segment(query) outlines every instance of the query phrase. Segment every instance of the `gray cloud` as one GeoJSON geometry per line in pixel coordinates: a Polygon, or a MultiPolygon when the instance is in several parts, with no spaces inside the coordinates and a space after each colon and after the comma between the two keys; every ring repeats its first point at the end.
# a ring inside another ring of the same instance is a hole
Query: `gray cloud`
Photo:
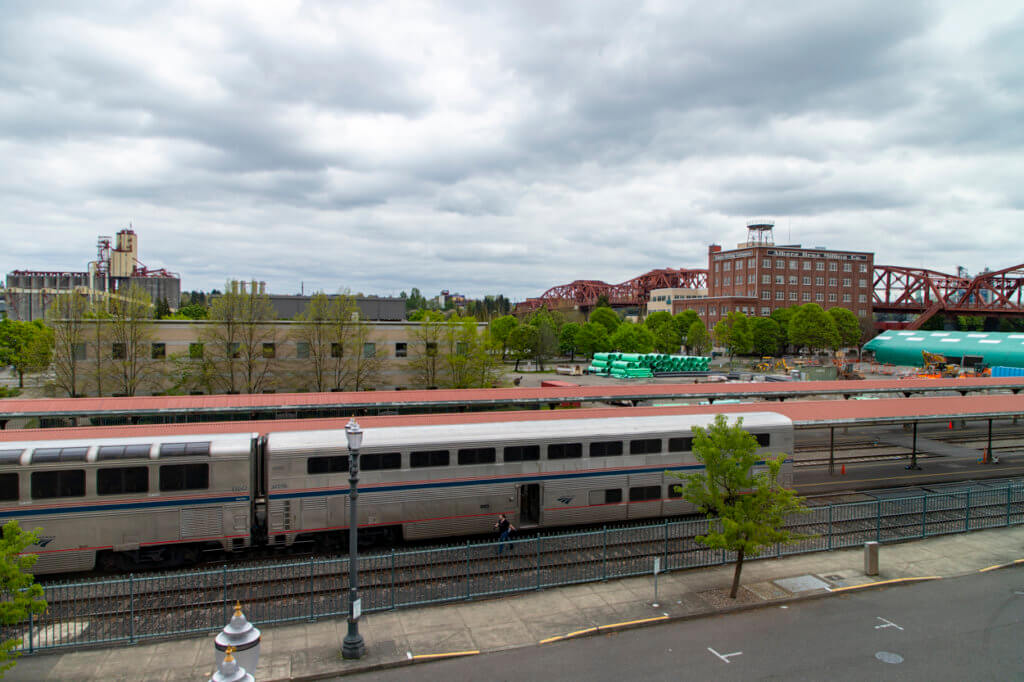
{"type": "Polygon", "coordinates": [[[756,2],[700,3],[561,2],[416,4],[399,1],[366,5],[251,3],[242,8],[179,1],[159,8],[117,1],[76,4],[11,1],[0,16],[0,227],[5,237],[3,269],[82,269],[93,256],[95,237],[134,223],[145,264],[181,272],[184,289],[221,287],[228,276],[266,280],[274,292],[320,289],[391,293],[412,288],[527,297],[575,279],[623,280],[660,267],[705,267],[708,243],[734,244],[743,238],[745,218],[767,214],[779,220],[777,240],[876,251],[876,261],[945,270],[1007,267],[1014,256],[999,245],[1019,239],[1024,107],[1024,15],[1013,2],[994,3],[982,13],[954,3],[806,2],[775,9],[756,2]]]}

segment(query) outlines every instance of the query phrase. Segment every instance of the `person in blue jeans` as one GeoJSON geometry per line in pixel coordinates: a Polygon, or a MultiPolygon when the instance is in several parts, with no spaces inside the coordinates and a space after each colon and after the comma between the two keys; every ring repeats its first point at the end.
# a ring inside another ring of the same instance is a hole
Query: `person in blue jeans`
{"type": "Polygon", "coordinates": [[[503,551],[505,542],[509,541],[511,531],[515,530],[515,528],[509,521],[504,514],[500,514],[495,527],[499,532],[499,542],[497,551],[497,555],[500,556],[503,551]]]}

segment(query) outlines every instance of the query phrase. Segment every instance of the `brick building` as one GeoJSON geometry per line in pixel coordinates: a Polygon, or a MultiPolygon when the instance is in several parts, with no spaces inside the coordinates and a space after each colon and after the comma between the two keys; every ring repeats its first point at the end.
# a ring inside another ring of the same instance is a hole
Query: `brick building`
{"type": "Polygon", "coordinates": [[[748,223],[748,240],[732,250],[722,250],[721,245],[710,245],[708,256],[708,298],[673,301],[673,314],[686,309],[694,309],[709,329],[734,310],[752,316],[767,317],[775,309],[815,302],[825,310],[836,307],[847,308],[859,318],[870,318],[872,314],[872,296],[873,252],[831,250],[824,247],[803,247],[799,245],[775,245],[772,236],[773,223],[764,220],[748,223]]]}

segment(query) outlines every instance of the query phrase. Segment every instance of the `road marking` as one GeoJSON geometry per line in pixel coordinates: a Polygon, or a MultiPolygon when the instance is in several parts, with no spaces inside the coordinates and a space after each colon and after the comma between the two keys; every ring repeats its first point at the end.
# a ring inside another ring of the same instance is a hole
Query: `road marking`
{"type": "Polygon", "coordinates": [[[466,651],[432,654],[421,654],[412,656],[412,660],[425,660],[441,658],[456,657],[474,655],[478,655],[480,650],[468,650],[466,651]]]}
{"type": "Polygon", "coordinates": [[[903,663],[904,658],[900,655],[892,652],[880,651],[875,654],[876,659],[886,663],[895,664],[903,663]]]}
{"type": "Polygon", "coordinates": [[[735,656],[742,655],[742,652],[735,652],[727,654],[721,654],[716,651],[712,648],[708,646],[708,650],[717,657],[721,659],[724,663],[730,663],[729,658],[735,656]]]}
{"type": "Polygon", "coordinates": [[[832,588],[831,592],[836,593],[883,585],[890,584],[896,584],[941,579],[941,576],[923,576],[921,577],[916,577],[900,578],[880,581],[836,588],[832,588]]]}
{"type": "Polygon", "coordinates": [[[880,617],[876,617],[877,619],[882,621],[884,623],[881,625],[876,625],[874,629],[882,629],[890,627],[894,627],[902,631],[905,629],[900,626],[884,618],[880,617]]]}

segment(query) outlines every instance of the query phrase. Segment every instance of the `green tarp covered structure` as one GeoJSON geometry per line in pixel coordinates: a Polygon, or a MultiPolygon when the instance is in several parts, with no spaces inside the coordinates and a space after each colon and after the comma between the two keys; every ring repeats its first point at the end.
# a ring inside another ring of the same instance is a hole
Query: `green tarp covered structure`
{"type": "Polygon", "coordinates": [[[909,366],[923,366],[922,350],[945,356],[947,363],[970,366],[980,363],[990,366],[1024,367],[1024,333],[887,330],[867,343],[863,350],[873,352],[877,362],[909,366]]]}

